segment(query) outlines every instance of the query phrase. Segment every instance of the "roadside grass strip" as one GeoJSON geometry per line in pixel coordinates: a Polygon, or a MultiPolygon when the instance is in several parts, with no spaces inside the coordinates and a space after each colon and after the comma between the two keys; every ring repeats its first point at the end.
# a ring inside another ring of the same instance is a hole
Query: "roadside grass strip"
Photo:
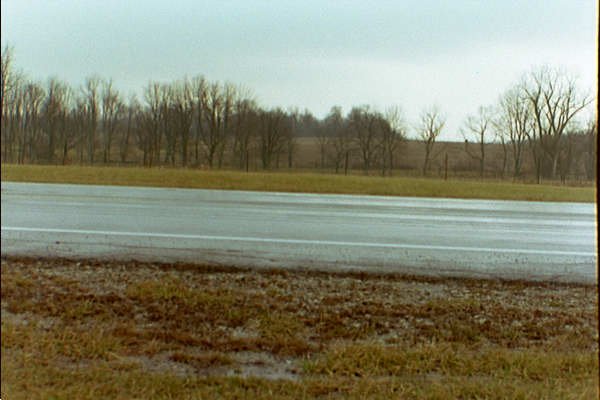
{"type": "Polygon", "coordinates": [[[598,355],[597,288],[590,285],[463,279],[426,278],[343,273],[334,274],[269,270],[261,271],[199,265],[2,258],[1,271],[2,328],[1,333],[1,398],[12,399],[182,398],[312,399],[413,398],[565,399],[598,398],[598,355]]]}
{"type": "Polygon", "coordinates": [[[586,202],[596,202],[596,189],[592,186],[571,186],[552,184],[539,185],[493,180],[464,180],[460,179],[444,180],[435,178],[389,177],[325,174],[301,172],[252,172],[248,173],[235,171],[164,168],[114,167],[23,165],[3,164],[1,170],[1,181],[135,186],[237,190],[313,193],[378,195],[395,196],[461,198],[535,201],[586,202]]]}

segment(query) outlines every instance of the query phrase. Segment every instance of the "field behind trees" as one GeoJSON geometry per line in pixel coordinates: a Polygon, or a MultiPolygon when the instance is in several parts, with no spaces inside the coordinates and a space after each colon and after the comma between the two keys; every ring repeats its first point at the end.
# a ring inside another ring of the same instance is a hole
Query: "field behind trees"
{"type": "MultiPolygon", "coordinates": [[[[465,144],[461,142],[441,141],[435,146],[435,156],[431,161],[427,177],[440,178],[445,178],[447,154],[447,178],[452,179],[480,179],[479,162],[468,154],[465,150],[465,144]]],[[[512,181],[528,183],[535,182],[535,168],[533,160],[530,154],[524,154],[522,161],[522,173],[519,177],[513,178],[511,164],[515,162],[512,156],[507,150],[506,157],[501,143],[485,143],[487,157],[483,177],[487,179],[512,181]]],[[[396,176],[419,177],[423,176],[422,169],[425,152],[424,144],[419,140],[404,140],[395,153],[395,167],[390,175],[396,176]]],[[[324,164],[321,168],[320,159],[319,139],[314,137],[303,137],[297,139],[297,152],[295,157],[294,168],[299,169],[310,169],[323,172],[335,173],[335,164],[331,158],[332,148],[325,146],[326,155],[324,164]]],[[[588,176],[585,163],[587,148],[586,138],[582,135],[574,138],[573,143],[577,150],[578,157],[574,157],[569,173],[565,175],[564,183],[570,185],[593,185],[593,172],[588,176]]],[[[351,159],[351,170],[357,173],[362,173],[360,157],[356,154],[351,159]]],[[[555,179],[543,179],[549,183],[560,183],[560,176],[555,179]]],[[[381,171],[373,169],[369,175],[381,175],[381,171]]],[[[337,173],[341,174],[345,172],[340,169],[337,173]]]]}
{"type": "MultiPolygon", "coordinates": [[[[464,143],[443,141],[436,144],[436,155],[431,160],[427,176],[432,178],[504,180],[522,183],[535,183],[535,167],[531,154],[524,154],[522,162],[522,173],[517,178],[512,175],[510,164],[515,162],[510,154],[505,155],[502,143],[491,143],[485,144],[487,156],[483,177],[480,175],[478,161],[467,154],[464,143]]],[[[270,171],[360,175],[364,175],[360,155],[356,153],[350,153],[348,171],[340,167],[336,170],[335,162],[332,158],[335,150],[328,144],[321,148],[318,137],[297,137],[295,143],[290,166],[287,154],[281,154],[275,161],[270,171]],[[322,149],[325,154],[323,163],[321,163],[321,153],[322,149]]],[[[551,184],[565,184],[569,186],[590,186],[594,184],[595,168],[589,174],[587,156],[589,138],[581,135],[573,138],[575,153],[568,173],[561,177],[543,179],[543,182],[551,184]]],[[[394,169],[386,172],[385,176],[408,177],[423,177],[422,167],[425,150],[422,142],[415,140],[405,140],[394,153],[395,161],[394,169]]],[[[125,160],[112,159],[105,162],[94,162],[96,166],[131,167],[143,166],[143,153],[136,149],[132,149],[125,160]]],[[[232,155],[227,152],[221,167],[212,169],[249,171],[254,172],[264,171],[260,159],[251,153],[247,165],[242,168],[229,161],[232,155]]],[[[56,160],[51,164],[42,161],[26,164],[57,165],[90,165],[77,159],[75,152],[69,151],[63,163],[56,160]]],[[[204,161],[185,166],[186,168],[211,169],[204,161]]],[[[162,163],[154,166],[185,167],[181,162],[162,163]]],[[[372,169],[367,174],[373,176],[383,176],[380,169],[372,169]]],[[[119,148],[115,147],[113,153],[117,153],[119,148]]]]}

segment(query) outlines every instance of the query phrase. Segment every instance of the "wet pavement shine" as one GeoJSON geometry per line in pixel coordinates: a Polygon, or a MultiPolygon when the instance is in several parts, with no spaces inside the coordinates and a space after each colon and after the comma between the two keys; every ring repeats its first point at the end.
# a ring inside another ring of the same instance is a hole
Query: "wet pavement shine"
{"type": "Polygon", "coordinates": [[[325,270],[389,272],[416,275],[516,279],[592,283],[597,279],[597,249],[595,204],[338,195],[78,185],[1,182],[1,255],[113,259],[212,264],[270,268],[275,267],[325,270]]]}

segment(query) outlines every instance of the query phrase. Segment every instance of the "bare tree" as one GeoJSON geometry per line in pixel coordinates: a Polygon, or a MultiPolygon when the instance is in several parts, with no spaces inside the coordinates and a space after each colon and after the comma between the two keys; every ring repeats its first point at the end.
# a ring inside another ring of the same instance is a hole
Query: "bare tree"
{"type": "Polygon", "coordinates": [[[571,173],[574,161],[574,146],[576,137],[575,132],[567,132],[561,136],[560,151],[558,158],[557,165],[557,170],[560,177],[561,182],[564,183],[566,182],[569,175],[571,173]]]}
{"type": "Polygon", "coordinates": [[[173,109],[175,121],[174,124],[180,147],[180,157],[183,166],[187,166],[188,162],[189,148],[189,143],[192,130],[194,111],[194,104],[193,89],[191,83],[186,79],[177,83],[174,88],[173,105],[173,109]]]}
{"type": "Polygon", "coordinates": [[[327,124],[323,124],[325,125],[319,126],[316,130],[316,137],[319,150],[319,156],[320,154],[319,163],[319,168],[324,169],[325,167],[325,163],[327,155],[327,151],[330,143],[331,131],[329,131],[327,124]]]}
{"type": "Polygon", "coordinates": [[[13,161],[14,153],[14,147],[18,141],[22,130],[23,107],[24,103],[23,94],[23,88],[25,81],[23,74],[13,68],[13,47],[6,46],[3,50],[1,56],[1,75],[0,98],[1,107],[0,122],[2,138],[1,142],[2,150],[2,157],[4,161],[13,161]]]}
{"type": "Polygon", "coordinates": [[[377,112],[371,110],[369,106],[353,107],[348,116],[349,124],[356,138],[356,141],[362,157],[364,172],[367,174],[373,163],[378,147],[377,141],[381,127],[382,116],[377,112]]]}
{"type": "Polygon", "coordinates": [[[85,100],[86,116],[85,127],[86,137],[85,141],[89,164],[93,164],[96,148],[98,122],[100,114],[100,109],[99,105],[100,101],[99,96],[100,95],[99,90],[101,79],[95,76],[86,78],[83,89],[83,96],[85,100]]]}
{"type": "Polygon", "coordinates": [[[385,111],[384,120],[381,124],[381,147],[382,155],[381,159],[382,175],[385,175],[387,170],[391,176],[394,166],[394,156],[400,147],[406,136],[406,126],[402,111],[397,105],[389,108],[385,111]]]}
{"type": "Polygon", "coordinates": [[[66,83],[64,83],[63,102],[63,108],[60,117],[59,144],[60,146],[60,161],[62,165],[66,165],[69,159],[69,152],[76,146],[77,137],[80,133],[74,125],[74,122],[72,118],[72,114],[74,98],[74,90],[66,83]]]}
{"type": "Polygon", "coordinates": [[[101,101],[101,121],[103,140],[103,161],[105,164],[110,162],[110,154],[113,140],[117,127],[118,121],[122,118],[122,114],[124,109],[124,105],[117,90],[113,88],[113,84],[112,80],[108,80],[101,83],[102,88],[101,101]]]}
{"type": "Polygon", "coordinates": [[[568,177],[587,180],[592,180],[595,178],[597,166],[597,124],[594,116],[584,122],[580,121],[577,126],[563,135],[563,140],[557,168],[561,181],[565,183],[568,177]]]}
{"type": "Polygon", "coordinates": [[[532,126],[532,130],[527,130],[527,141],[531,154],[534,165],[536,181],[538,184],[541,183],[542,172],[544,157],[544,155],[541,144],[541,139],[538,130],[533,127],[532,126]]]}
{"type": "Polygon", "coordinates": [[[45,158],[47,162],[52,163],[55,161],[56,146],[61,143],[63,148],[62,159],[63,164],[66,160],[66,154],[69,149],[69,139],[67,131],[67,120],[69,112],[70,89],[65,83],[61,82],[54,77],[49,80],[46,100],[43,109],[43,117],[44,121],[43,128],[45,135],[46,150],[45,158]]]}
{"type": "Polygon", "coordinates": [[[493,123],[496,134],[501,139],[502,143],[507,143],[511,152],[513,164],[513,178],[515,179],[521,175],[521,171],[525,146],[527,142],[527,138],[531,136],[530,131],[533,126],[528,100],[524,97],[517,86],[504,93],[500,98],[497,116],[493,123]]]}
{"type": "Polygon", "coordinates": [[[423,175],[427,175],[431,160],[435,158],[433,151],[436,141],[442,130],[445,124],[445,117],[442,116],[438,106],[433,106],[422,111],[420,118],[420,122],[417,128],[417,132],[425,147],[425,153],[422,171],[423,175]]]}
{"type": "Polygon", "coordinates": [[[227,143],[231,140],[233,120],[233,109],[237,96],[236,87],[230,83],[225,83],[223,89],[222,124],[222,142],[218,149],[218,167],[221,168],[223,164],[224,156],[227,143]]]}
{"type": "Polygon", "coordinates": [[[0,97],[0,122],[2,125],[2,129],[4,132],[5,127],[4,123],[5,119],[7,103],[6,95],[14,89],[13,73],[13,55],[14,51],[13,48],[6,45],[2,51],[1,56],[1,62],[0,69],[1,67],[0,97]]]}
{"type": "Polygon", "coordinates": [[[141,111],[141,107],[135,95],[131,95],[129,99],[128,103],[125,107],[126,121],[126,126],[124,127],[123,132],[119,146],[119,154],[121,163],[126,163],[129,153],[130,140],[135,130],[140,128],[137,126],[138,117],[141,111]]]}
{"type": "Polygon", "coordinates": [[[487,107],[479,107],[476,115],[472,115],[468,116],[464,123],[464,126],[461,132],[465,141],[465,152],[472,158],[478,161],[479,165],[479,173],[481,178],[484,178],[485,166],[485,145],[490,132],[491,122],[491,110],[487,107]],[[469,138],[477,144],[477,151],[472,151],[469,146],[469,138]]]}
{"type": "Polygon", "coordinates": [[[287,134],[285,138],[285,145],[287,156],[287,167],[291,169],[293,165],[293,158],[295,153],[297,149],[297,142],[296,138],[298,127],[301,117],[299,110],[295,108],[290,109],[288,118],[289,120],[289,128],[287,134]]]}
{"type": "Polygon", "coordinates": [[[20,75],[12,74],[10,85],[6,88],[3,97],[4,114],[1,128],[2,138],[1,142],[2,148],[2,158],[4,162],[13,162],[15,151],[15,146],[23,135],[24,111],[24,105],[25,103],[23,85],[24,87],[24,78],[20,75]]]}
{"type": "Polygon", "coordinates": [[[206,91],[206,99],[202,113],[204,117],[199,126],[200,132],[200,138],[204,145],[208,164],[211,169],[214,165],[215,158],[218,157],[221,150],[226,144],[226,115],[229,111],[231,100],[225,94],[218,83],[214,83],[209,85],[206,91]]]}
{"type": "Polygon", "coordinates": [[[509,144],[507,141],[505,136],[501,134],[496,130],[494,133],[495,140],[499,141],[502,149],[502,163],[500,169],[500,175],[501,179],[504,179],[507,169],[508,164],[509,144]]]}
{"type": "Polygon", "coordinates": [[[333,106],[328,115],[325,117],[324,122],[325,128],[330,132],[329,145],[333,150],[333,159],[336,175],[340,169],[343,165],[345,173],[347,173],[350,153],[352,148],[353,140],[351,133],[346,120],[342,114],[342,109],[338,106],[333,106]]]}
{"type": "Polygon", "coordinates": [[[592,100],[586,96],[581,96],[578,92],[574,78],[561,71],[544,67],[528,74],[523,78],[522,89],[528,101],[534,123],[534,131],[532,136],[536,136],[541,148],[550,161],[551,167],[550,177],[556,177],[562,135],[566,132],[573,120],[574,116],[586,107],[592,100]]]}
{"type": "Polygon", "coordinates": [[[193,137],[194,155],[195,164],[198,165],[200,162],[200,149],[205,133],[205,120],[206,106],[208,99],[208,84],[202,75],[193,78],[191,82],[194,102],[194,116],[193,127],[194,133],[193,137]]]}
{"type": "Polygon", "coordinates": [[[260,128],[259,141],[261,161],[263,169],[268,169],[272,167],[273,161],[276,158],[283,148],[285,144],[285,138],[290,128],[287,126],[286,115],[279,107],[273,110],[260,112],[260,128]]]}
{"type": "Polygon", "coordinates": [[[150,82],[146,87],[144,93],[144,98],[146,105],[145,110],[142,116],[141,121],[142,128],[138,135],[138,146],[143,152],[143,166],[152,167],[153,163],[158,163],[160,154],[161,144],[161,134],[162,136],[161,125],[163,116],[162,103],[162,85],[156,82],[150,82]]]}
{"type": "Polygon", "coordinates": [[[233,106],[233,117],[232,128],[233,134],[232,155],[234,159],[233,164],[238,166],[238,168],[248,170],[249,166],[250,148],[254,133],[258,124],[256,111],[257,107],[256,103],[251,92],[243,88],[238,88],[238,95],[233,106]]]}
{"type": "Polygon", "coordinates": [[[27,161],[32,162],[37,160],[37,148],[41,131],[42,117],[42,107],[44,99],[46,95],[45,91],[39,83],[29,82],[23,89],[24,102],[23,111],[23,123],[24,127],[18,143],[19,153],[16,161],[21,164],[27,161]]]}
{"type": "Polygon", "coordinates": [[[73,128],[77,133],[75,146],[76,148],[77,156],[80,165],[84,164],[85,152],[86,152],[87,130],[87,124],[88,116],[87,103],[81,92],[74,100],[74,106],[71,112],[71,119],[73,128]]]}
{"type": "MultiPolygon", "coordinates": [[[[160,125],[160,137],[165,138],[164,164],[169,163],[173,166],[175,163],[175,159],[177,143],[177,133],[175,127],[174,103],[175,91],[174,84],[164,83],[160,85],[160,125]]],[[[164,150],[159,145],[159,151],[164,150]]]]}
{"type": "Polygon", "coordinates": [[[583,156],[583,164],[585,173],[587,179],[592,180],[596,179],[597,175],[597,150],[598,140],[597,131],[597,119],[590,119],[587,124],[584,131],[585,145],[583,156]]]}

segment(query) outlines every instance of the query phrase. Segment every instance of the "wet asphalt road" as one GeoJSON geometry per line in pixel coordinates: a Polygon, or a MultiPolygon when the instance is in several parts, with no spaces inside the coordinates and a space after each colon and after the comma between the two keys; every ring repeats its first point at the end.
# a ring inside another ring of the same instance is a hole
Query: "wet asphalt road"
{"type": "Polygon", "coordinates": [[[1,255],[59,256],[73,258],[87,257],[157,261],[177,261],[245,266],[376,271],[441,276],[491,277],[592,283],[596,280],[596,217],[594,204],[525,202],[276,193],[232,191],[146,188],[103,186],[29,184],[1,182],[1,255]]]}

